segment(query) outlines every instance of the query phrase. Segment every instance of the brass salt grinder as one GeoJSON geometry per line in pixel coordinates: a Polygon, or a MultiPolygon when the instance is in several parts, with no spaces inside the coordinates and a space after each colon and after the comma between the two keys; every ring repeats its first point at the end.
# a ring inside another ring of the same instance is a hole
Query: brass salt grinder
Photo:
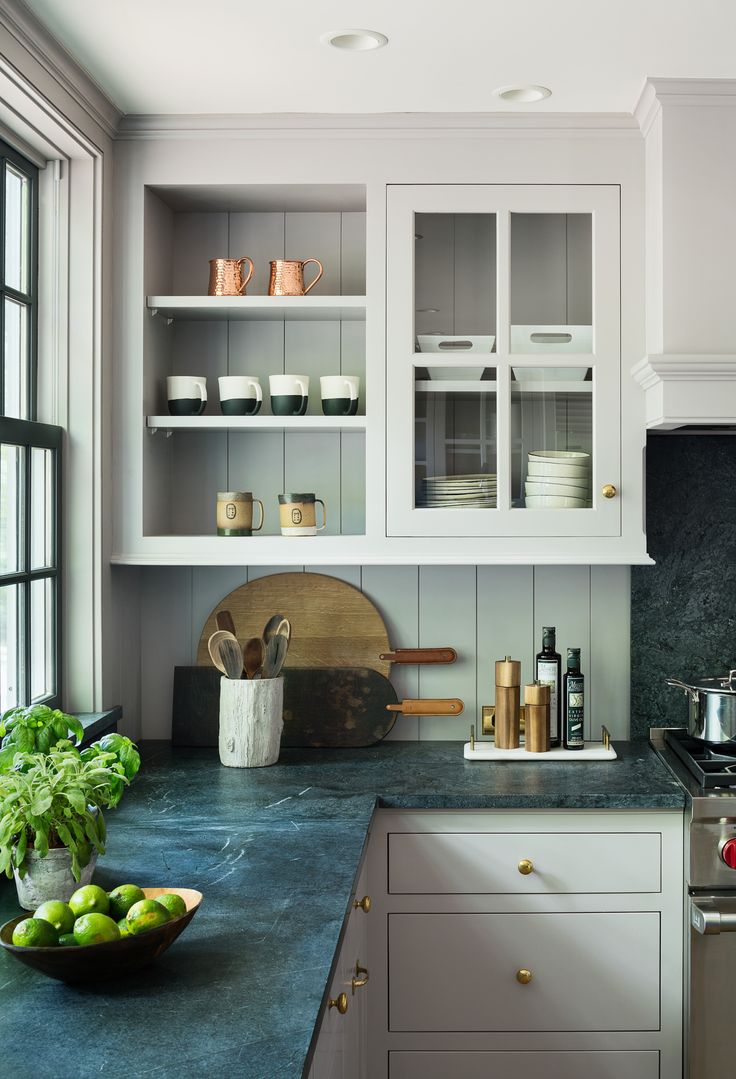
{"type": "Polygon", "coordinates": [[[506,656],[505,659],[496,661],[495,666],[495,746],[500,749],[511,749],[518,748],[520,743],[520,702],[521,662],[506,656]]]}
{"type": "Polygon", "coordinates": [[[524,694],[525,706],[525,748],[527,752],[538,753],[550,752],[550,686],[536,681],[525,686],[524,694]]]}

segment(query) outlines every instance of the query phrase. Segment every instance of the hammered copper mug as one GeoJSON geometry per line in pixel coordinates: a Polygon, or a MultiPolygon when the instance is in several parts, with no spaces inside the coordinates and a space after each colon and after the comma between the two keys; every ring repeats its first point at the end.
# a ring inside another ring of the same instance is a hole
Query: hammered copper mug
{"type": "Polygon", "coordinates": [[[213,296],[232,296],[245,295],[246,287],[253,275],[254,267],[252,260],[247,256],[237,259],[219,258],[209,260],[210,268],[208,295],[213,296]],[[247,263],[249,267],[247,277],[243,278],[243,266],[247,263]]]}
{"type": "Polygon", "coordinates": [[[268,295],[273,296],[306,296],[323,275],[323,266],[317,258],[309,258],[303,261],[297,260],[271,260],[270,265],[270,277],[268,295]],[[317,275],[305,289],[303,275],[304,267],[310,263],[314,263],[318,268],[317,275]]]}

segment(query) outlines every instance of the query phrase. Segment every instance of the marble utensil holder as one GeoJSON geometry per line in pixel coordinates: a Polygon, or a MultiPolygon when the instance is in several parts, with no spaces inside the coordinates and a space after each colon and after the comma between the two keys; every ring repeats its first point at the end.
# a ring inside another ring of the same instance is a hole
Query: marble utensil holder
{"type": "Polygon", "coordinates": [[[221,764],[231,767],[261,767],[274,764],[278,761],[283,724],[283,678],[263,679],[230,679],[223,676],[220,687],[219,731],[218,745],[221,764]]]}

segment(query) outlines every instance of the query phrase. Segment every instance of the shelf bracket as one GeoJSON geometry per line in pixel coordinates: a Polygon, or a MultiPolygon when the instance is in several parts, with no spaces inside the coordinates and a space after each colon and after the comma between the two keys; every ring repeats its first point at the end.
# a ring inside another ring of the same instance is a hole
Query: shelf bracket
{"type": "Polygon", "coordinates": [[[154,308],[149,308],[150,314],[152,318],[155,318],[158,312],[158,308],[152,307],[154,308]]]}
{"type": "MultiPolygon", "coordinates": [[[[160,429],[157,427],[148,427],[147,429],[150,435],[156,435],[160,429]]],[[[174,432],[170,429],[166,427],[163,431],[166,438],[170,438],[174,432]]]]}

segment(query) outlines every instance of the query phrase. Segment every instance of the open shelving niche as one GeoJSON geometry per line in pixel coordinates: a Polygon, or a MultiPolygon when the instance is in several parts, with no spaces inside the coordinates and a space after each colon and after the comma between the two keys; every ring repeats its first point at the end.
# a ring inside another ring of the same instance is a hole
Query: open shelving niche
{"type": "Polygon", "coordinates": [[[337,549],[365,535],[365,318],[365,189],[359,185],[244,185],[238,188],[146,187],[144,201],[144,280],[146,315],[144,322],[142,406],[144,433],[142,469],[142,543],[140,551],[124,554],[119,561],[216,563],[259,561],[304,560],[305,550],[279,534],[278,494],[285,491],[312,491],[327,503],[327,527],[319,543],[337,549]],[[265,504],[264,531],[243,540],[215,536],[215,510],[218,490],[249,490],[265,504]],[[320,258],[324,276],[306,297],[273,297],[266,295],[272,258],[320,258]],[[220,414],[217,377],[229,374],[258,375],[265,398],[260,414],[245,418],[220,414]],[[244,297],[211,297],[206,294],[211,257],[251,257],[255,270],[244,297]],[[268,375],[285,373],[310,376],[309,408],[303,417],[270,416],[268,375]],[[166,376],[179,374],[207,377],[208,402],[204,414],[196,417],[171,417],[166,408],[166,376]],[[358,415],[345,418],[322,415],[319,376],[342,373],[361,377],[358,415]]]}

